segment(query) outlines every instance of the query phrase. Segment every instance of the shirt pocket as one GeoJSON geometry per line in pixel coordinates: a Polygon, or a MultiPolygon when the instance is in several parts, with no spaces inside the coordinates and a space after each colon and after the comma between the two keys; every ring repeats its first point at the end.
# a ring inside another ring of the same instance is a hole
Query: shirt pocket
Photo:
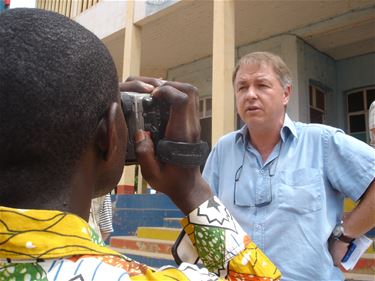
{"type": "Polygon", "coordinates": [[[317,211],[322,208],[322,180],[319,169],[310,168],[306,169],[301,169],[293,171],[281,171],[280,186],[278,190],[278,203],[279,208],[294,213],[301,214],[305,214],[317,211]]]}

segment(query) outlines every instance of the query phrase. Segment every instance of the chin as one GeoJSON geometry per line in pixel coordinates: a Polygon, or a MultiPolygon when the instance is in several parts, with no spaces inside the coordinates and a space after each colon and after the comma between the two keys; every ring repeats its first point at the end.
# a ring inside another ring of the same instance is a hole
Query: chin
{"type": "Polygon", "coordinates": [[[246,111],[245,114],[242,115],[241,118],[246,124],[255,122],[257,123],[260,122],[264,122],[264,118],[258,112],[250,111],[252,112],[246,111]]]}

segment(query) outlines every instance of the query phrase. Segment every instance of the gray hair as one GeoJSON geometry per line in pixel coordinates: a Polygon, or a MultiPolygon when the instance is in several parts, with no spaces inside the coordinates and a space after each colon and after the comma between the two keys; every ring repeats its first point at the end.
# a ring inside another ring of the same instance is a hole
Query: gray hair
{"type": "Polygon", "coordinates": [[[289,69],[283,60],[279,56],[269,52],[253,52],[244,56],[237,62],[232,78],[233,85],[237,74],[239,68],[243,65],[252,64],[261,66],[262,62],[272,67],[275,73],[276,73],[281,84],[284,88],[287,86],[292,84],[291,74],[289,69]]]}

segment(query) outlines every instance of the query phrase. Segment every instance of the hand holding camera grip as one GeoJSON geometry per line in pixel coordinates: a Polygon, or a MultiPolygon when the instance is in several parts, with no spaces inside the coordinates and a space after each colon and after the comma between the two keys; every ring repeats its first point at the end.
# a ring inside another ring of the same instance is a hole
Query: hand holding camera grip
{"type": "Polygon", "coordinates": [[[204,164],[208,156],[209,152],[209,147],[207,142],[202,141],[198,143],[174,142],[163,139],[158,141],[157,148],[157,155],[160,161],[166,163],[189,167],[199,166],[204,164]]]}

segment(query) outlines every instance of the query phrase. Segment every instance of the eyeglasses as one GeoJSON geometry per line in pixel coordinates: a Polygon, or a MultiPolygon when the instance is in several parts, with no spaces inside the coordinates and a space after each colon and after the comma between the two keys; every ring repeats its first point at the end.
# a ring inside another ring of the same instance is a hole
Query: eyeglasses
{"type": "MultiPolygon", "coordinates": [[[[247,204],[242,204],[236,201],[239,184],[240,177],[243,169],[245,158],[246,153],[246,149],[244,146],[244,151],[241,165],[237,170],[235,174],[234,185],[234,204],[238,206],[251,207],[263,207],[269,205],[272,201],[272,179],[276,172],[277,168],[278,160],[279,158],[282,145],[281,141],[279,148],[278,155],[269,163],[268,164],[268,174],[269,178],[268,191],[265,196],[260,196],[259,197],[256,191],[255,194],[255,203],[251,204],[245,203],[247,204]]],[[[265,193],[263,192],[262,191],[262,195],[265,193]]]]}

